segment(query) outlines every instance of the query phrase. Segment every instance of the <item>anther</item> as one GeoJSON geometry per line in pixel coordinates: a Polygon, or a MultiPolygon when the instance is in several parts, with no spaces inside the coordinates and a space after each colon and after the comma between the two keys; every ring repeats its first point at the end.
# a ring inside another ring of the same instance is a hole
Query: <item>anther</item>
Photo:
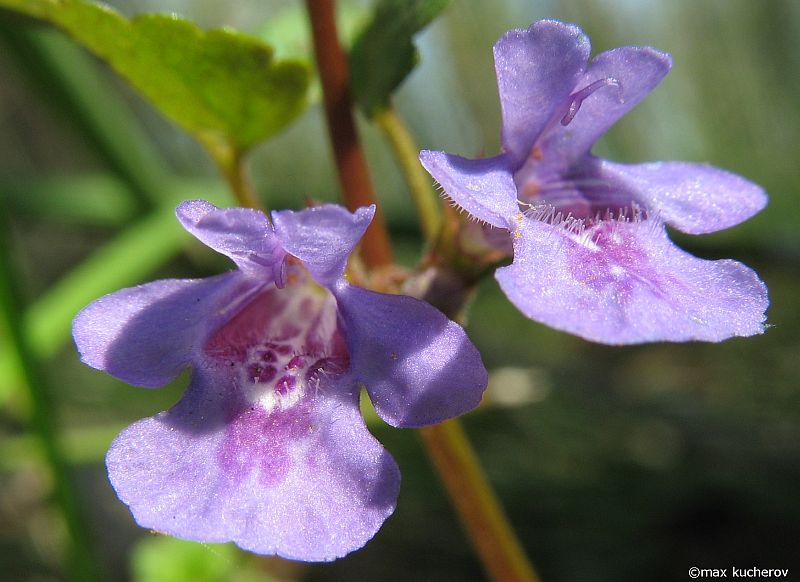
{"type": "Polygon", "coordinates": [[[285,287],[287,280],[286,253],[281,247],[277,246],[271,250],[271,256],[254,253],[250,253],[247,258],[252,262],[260,266],[270,269],[274,281],[277,288],[282,289],[285,287]]]}
{"type": "Polygon", "coordinates": [[[600,79],[594,82],[570,95],[571,100],[567,111],[561,120],[561,125],[566,126],[572,121],[578,112],[584,100],[600,88],[607,86],[613,86],[621,90],[621,83],[614,78],[608,77],[609,78],[600,79]]]}

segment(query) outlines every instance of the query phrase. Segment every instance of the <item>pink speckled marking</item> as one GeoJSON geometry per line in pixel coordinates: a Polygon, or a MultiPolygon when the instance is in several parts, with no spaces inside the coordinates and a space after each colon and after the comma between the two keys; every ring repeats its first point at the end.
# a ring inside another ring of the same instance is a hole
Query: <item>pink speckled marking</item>
{"type": "Polygon", "coordinates": [[[241,411],[228,421],[223,441],[217,453],[220,465],[226,474],[236,481],[240,482],[246,479],[252,471],[259,470],[259,481],[267,486],[276,486],[284,480],[291,466],[290,445],[312,431],[311,408],[309,401],[305,402],[289,410],[268,412],[261,407],[255,406],[241,411]]]}
{"type": "Polygon", "coordinates": [[[230,375],[241,404],[229,415],[223,439],[217,453],[221,468],[233,479],[240,482],[255,470],[259,471],[259,481],[265,485],[274,486],[282,482],[291,467],[291,446],[313,430],[311,415],[318,393],[336,385],[335,380],[348,370],[348,358],[344,341],[338,328],[335,303],[332,296],[309,283],[307,277],[279,289],[271,288],[259,295],[207,341],[204,350],[211,366],[230,375]]]}

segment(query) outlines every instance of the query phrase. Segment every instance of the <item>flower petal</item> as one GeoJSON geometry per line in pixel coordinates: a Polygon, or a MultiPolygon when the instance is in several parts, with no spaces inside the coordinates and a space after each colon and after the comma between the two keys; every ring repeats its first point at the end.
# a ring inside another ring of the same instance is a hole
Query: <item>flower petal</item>
{"type": "Polygon", "coordinates": [[[471,160],[442,152],[423,150],[419,157],[423,166],[439,183],[449,198],[459,207],[464,209],[473,216],[491,225],[502,228],[509,228],[519,211],[517,203],[517,190],[512,175],[508,156],[502,155],[487,159],[471,160]]]}
{"type": "Polygon", "coordinates": [[[78,314],[73,323],[73,336],[83,362],[97,369],[103,370],[124,381],[146,387],[157,387],[169,382],[192,360],[209,331],[235,312],[236,308],[255,285],[237,271],[210,278],[197,280],[162,280],[112,293],[93,302],[78,314]]]}
{"type": "Polygon", "coordinates": [[[306,266],[318,282],[323,285],[329,285],[344,274],[347,258],[363,235],[375,214],[375,206],[363,207],[351,213],[341,206],[328,204],[297,212],[286,210],[272,213],[276,234],[286,251],[304,262],[306,266]]]}
{"type": "Polygon", "coordinates": [[[752,270],[733,260],[708,261],[693,257],[672,244],[661,223],[649,221],[637,222],[606,221],[592,227],[582,234],[569,234],[563,225],[553,225],[527,218],[517,233],[514,264],[496,271],[496,277],[507,296],[527,317],[596,342],[612,344],[631,344],[654,341],[719,341],[734,336],[749,336],[763,332],[768,299],[766,287],[752,270]]]}
{"type": "Polygon", "coordinates": [[[515,166],[522,162],[528,155],[535,142],[564,100],[574,88],[584,70],[591,50],[590,41],[578,26],[550,20],[540,20],[525,30],[512,30],[503,35],[494,46],[494,57],[503,118],[502,140],[505,150],[511,154],[515,166]]]}
{"type": "Polygon", "coordinates": [[[596,89],[583,100],[571,121],[565,127],[560,123],[553,124],[538,143],[544,153],[543,166],[539,175],[559,174],[564,172],[589,152],[595,142],[615,123],[649,94],[671,69],[671,56],[649,47],[622,47],[602,53],[593,59],[586,71],[574,87],[574,91],[580,91],[599,81],[612,79],[617,84],[609,83],[596,89]]]}
{"type": "Polygon", "coordinates": [[[381,294],[342,283],[333,290],[338,302],[350,355],[352,375],[365,384],[377,412],[388,424],[401,427],[414,427],[435,423],[465,413],[478,405],[487,383],[487,374],[477,350],[461,327],[426,302],[407,296],[381,294]]]}
{"type": "Polygon", "coordinates": [[[768,198],[762,188],[737,175],[709,165],[683,162],[657,162],[634,165],[624,165],[598,160],[597,173],[601,180],[612,182],[615,190],[627,191],[629,198],[637,201],[667,223],[686,233],[697,234],[713,232],[734,226],[750,218],[766,206],[768,198]]]}
{"type": "Polygon", "coordinates": [[[256,406],[237,403],[224,379],[197,372],[183,400],[171,410],[133,424],[116,438],[106,458],[110,481],[121,500],[126,503],[141,526],[186,539],[208,542],[232,541],[247,551],[307,561],[331,561],[363,546],[394,510],[400,478],[396,463],[368,431],[359,413],[357,388],[352,380],[340,377],[339,384],[321,387],[317,395],[286,410],[266,411],[256,406]]]}
{"type": "Polygon", "coordinates": [[[283,260],[284,254],[273,234],[273,229],[263,212],[248,208],[232,208],[222,209],[204,200],[190,200],[182,203],[176,208],[176,215],[185,229],[207,246],[231,258],[239,268],[246,270],[276,271],[278,266],[283,260]]]}

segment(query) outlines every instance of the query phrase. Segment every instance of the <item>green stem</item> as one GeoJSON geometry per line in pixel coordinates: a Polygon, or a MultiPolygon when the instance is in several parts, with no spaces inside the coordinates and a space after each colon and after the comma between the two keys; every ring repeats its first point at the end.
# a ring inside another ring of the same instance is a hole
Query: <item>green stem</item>
{"type": "MultiPolygon", "coordinates": [[[[451,421],[420,429],[420,433],[432,461],[458,512],[462,522],[492,579],[502,581],[534,582],[539,579],[519,543],[501,506],[484,473],[459,420],[451,421]]],[[[419,150],[402,119],[391,106],[375,114],[374,120],[386,135],[403,172],[419,217],[424,237],[429,244],[434,244],[441,232],[442,220],[440,202],[431,185],[431,179],[419,162],[418,156],[419,150]]],[[[453,293],[453,286],[448,286],[448,300],[460,306],[466,302],[466,293],[453,293]]]]}
{"type": "Polygon", "coordinates": [[[524,552],[495,494],[490,485],[472,448],[460,422],[454,419],[435,425],[418,429],[430,457],[469,536],[490,578],[498,582],[539,582],[539,578],[524,552]]]}
{"type": "MultiPolygon", "coordinates": [[[[32,354],[23,328],[20,316],[22,306],[14,283],[17,279],[12,272],[11,258],[6,240],[0,252],[0,305],[2,324],[9,340],[7,347],[15,358],[31,404],[30,425],[39,438],[53,478],[54,497],[63,514],[69,535],[68,566],[71,578],[82,582],[98,579],[90,551],[89,539],[84,525],[54,422],[56,412],[44,380],[39,373],[38,364],[32,354]]],[[[0,227],[6,227],[2,219],[0,227]]]]}
{"type": "MultiPolygon", "coordinates": [[[[538,582],[539,578],[533,566],[527,557],[480,464],[459,421],[455,419],[437,425],[421,428],[420,434],[433,464],[490,579],[500,582],[538,582]]],[[[472,274],[449,268],[445,265],[439,265],[436,273],[420,297],[453,319],[463,324],[465,308],[472,294],[475,281],[472,274]]],[[[445,228],[443,235],[449,234],[445,228]]],[[[436,243],[441,246],[441,239],[436,243]]]]}
{"type": "Polygon", "coordinates": [[[441,226],[441,212],[440,201],[432,187],[432,180],[421,165],[418,158],[419,150],[404,122],[391,105],[374,115],[374,120],[387,137],[407,183],[414,204],[416,208],[424,238],[430,244],[438,237],[441,226]]]}
{"type": "Polygon", "coordinates": [[[258,209],[267,212],[266,207],[256,195],[251,186],[244,155],[241,151],[226,147],[215,147],[207,145],[207,149],[216,162],[222,174],[225,178],[237,202],[243,207],[258,209]]]}

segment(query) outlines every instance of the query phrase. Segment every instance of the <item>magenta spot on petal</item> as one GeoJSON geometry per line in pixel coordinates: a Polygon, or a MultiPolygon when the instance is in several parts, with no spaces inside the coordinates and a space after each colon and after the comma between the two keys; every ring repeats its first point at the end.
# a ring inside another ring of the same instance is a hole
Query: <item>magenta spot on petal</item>
{"type": "Polygon", "coordinates": [[[305,358],[299,355],[294,357],[286,364],[286,369],[294,369],[299,368],[305,365],[305,358]]]}
{"type": "Polygon", "coordinates": [[[281,395],[285,395],[295,387],[296,383],[296,378],[291,375],[285,375],[276,382],[275,387],[275,392],[281,395]]]}
{"type": "Polygon", "coordinates": [[[263,366],[259,364],[250,364],[247,368],[248,379],[257,383],[264,383],[273,380],[277,374],[277,369],[272,365],[263,366]]]}
{"type": "Polygon", "coordinates": [[[260,354],[260,360],[264,362],[275,362],[277,358],[274,352],[270,350],[267,350],[260,354]]]}
{"type": "Polygon", "coordinates": [[[290,444],[312,433],[313,429],[309,403],[303,403],[288,410],[276,410],[270,413],[258,406],[242,410],[231,417],[228,421],[223,440],[217,452],[217,457],[224,473],[231,479],[237,482],[245,480],[254,469],[259,471],[259,481],[266,486],[276,486],[284,480],[291,466],[290,444]]]}
{"type": "Polygon", "coordinates": [[[569,264],[574,277],[594,291],[610,294],[621,305],[628,303],[635,287],[648,289],[654,296],[665,297],[664,286],[671,279],[653,269],[645,250],[640,246],[641,241],[622,225],[611,220],[602,222],[594,227],[590,239],[597,249],[579,246],[575,252],[569,254],[569,264]]]}
{"type": "Polygon", "coordinates": [[[249,349],[261,343],[264,338],[264,330],[268,328],[269,322],[277,318],[280,313],[286,308],[288,296],[270,288],[252,301],[240,312],[211,336],[204,346],[204,352],[209,356],[215,359],[233,359],[239,362],[243,362],[249,349]]]}

